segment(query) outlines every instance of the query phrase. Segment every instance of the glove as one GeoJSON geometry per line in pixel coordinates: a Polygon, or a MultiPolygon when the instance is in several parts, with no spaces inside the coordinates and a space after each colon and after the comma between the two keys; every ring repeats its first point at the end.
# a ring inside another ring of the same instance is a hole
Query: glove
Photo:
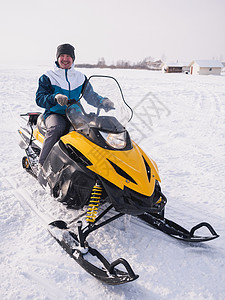
{"type": "Polygon", "coordinates": [[[114,103],[110,100],[108,98],[104,98],[101,103],[102,108],[106,111],[104,112],[107,112],[111,110],[111,109],[115,109],[114,107],[114,103]]]}
{"type": "Polygon", "coordinates": [[[69,104],[68,103],[68,97],[64,95],[60,94],[57,94],[55,97],[55,99],[58,103],[59,104],[62,106],[69,104]]]}

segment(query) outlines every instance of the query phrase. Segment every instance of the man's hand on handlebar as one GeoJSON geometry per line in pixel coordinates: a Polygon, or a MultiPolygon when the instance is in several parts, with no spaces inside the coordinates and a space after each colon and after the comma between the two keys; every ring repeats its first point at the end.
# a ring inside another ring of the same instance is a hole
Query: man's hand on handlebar
{"type": "Polygon", "coordinates": [[[112,101],[107,98],[103,98],[103,99],[100,105],[100,108],[102,108],[106,111],[105,112],[111,111],[109,110],[115,109],[114,104],[112,101]]]}
{"type": "Polygon", "coordinates": [[[61,106],[68,105],[68,97],[64,95],[60,94],[57,94],[55,97],[55,101],[56,99],[57,103],[61,105],[61,106]]]}

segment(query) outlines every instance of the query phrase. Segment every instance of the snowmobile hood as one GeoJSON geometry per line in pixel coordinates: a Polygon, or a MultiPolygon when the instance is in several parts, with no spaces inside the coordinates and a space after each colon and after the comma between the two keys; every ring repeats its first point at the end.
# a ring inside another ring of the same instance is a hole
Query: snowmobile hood
{"type": "Polygon", "coordinates": [[[158,174],[158,169],[154,161],[151,160],[138,145],[133,142],[133,148],[125,151],[113,150],[104,149],[86,138],[78,132],[73,131],[62,137],[61,140],[64,144],[70,144],[81,152],[91,163],[87,168],[104,178],[123,190],[125,186],[139,193],[147,196],[151,196],[155,187],[155,180],[161,181],[158,174]]]}

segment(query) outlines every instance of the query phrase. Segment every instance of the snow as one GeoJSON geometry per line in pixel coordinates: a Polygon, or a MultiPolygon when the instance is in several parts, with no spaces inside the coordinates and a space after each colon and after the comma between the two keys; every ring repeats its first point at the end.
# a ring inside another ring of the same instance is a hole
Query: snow
{"type": "Polygon", "coordinates": [[[0,146],[0,225],[0,272],[1,276],[0,299],[8,300],[25,299],[33,300],[78,299],[210,299],[223,300],[225,293],[225,244],[224,240],[225,232],[225,106],[225,76],[196,76],[136,70],[81,69],[86,75],[97,74],[113,75],[119,81],[124,92],[125,98],[129,105],[134,108],[134,117],[128,127],[132,137],[153,160],[157,162],[162,182],[162,189],[168,200],[166,211],[167,218],[174,220],[188,229],[203,221],[209,222],[220,235],[219,239],[205,243],[191,245],[180,242],[142,224],[132,217],[126,217],[102,228],[89,237],[89,243],[105,255],[109,261],[122,257],[128,260],[134,270],[140,277],[134,282],[115,287],[104,285],[88,274],[63,251],[46,230],[46,225],[53,218],[71,219],[78,212],[66,211],[64,206],[51,198],[34,179],[24,172],[21,166],[21,159],[25,152],[18,147],[19,137],[17,131],[21,122],[18,114],[30,111],[41,111],[36,106],[34,99],[39,76],[52,66],[9,67],[0,66],[0,97],[1,101],[0,146]]]}

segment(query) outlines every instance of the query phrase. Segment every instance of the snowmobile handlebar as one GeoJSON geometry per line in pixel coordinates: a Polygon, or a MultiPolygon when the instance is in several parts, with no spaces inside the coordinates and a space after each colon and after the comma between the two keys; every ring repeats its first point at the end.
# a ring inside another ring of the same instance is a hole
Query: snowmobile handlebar
{"type": "Polygon", "coordinates": [[[73,99],[71,99],[69,100],[68,101],[67,107],[68,109],[71,105],[76,104],[78,105],[82,112],[85,116],[86,116],[90,115],[86,113],[82,105],[78,102],[80,100],[78,99],[79,100],[73,99]]]}
{"type": "MultiPolygon", "coordinates": [[[[86,113],[86,112],[83,107],[80,103],[79,100],[74,99],[70,99],[69,101],[68,99],[68,103],[67,107],[70,107],[71,105],[76,104],[78,105],[82,112],[85,116],[89,117],[92,116],[90,117],[96,116],[98,117],[102,108],[103,109],[105,110],[105,108],[101,103],[97,106],[97,110],[96,114],[94,113],[88,113],[90,114],[86,113]]],[[[115,110],[115,108],[113,107],[111,107],[110,110],[115,110]]],[[[105,111],[108,112],[108,111],[109,110],[105,111]]]]}

